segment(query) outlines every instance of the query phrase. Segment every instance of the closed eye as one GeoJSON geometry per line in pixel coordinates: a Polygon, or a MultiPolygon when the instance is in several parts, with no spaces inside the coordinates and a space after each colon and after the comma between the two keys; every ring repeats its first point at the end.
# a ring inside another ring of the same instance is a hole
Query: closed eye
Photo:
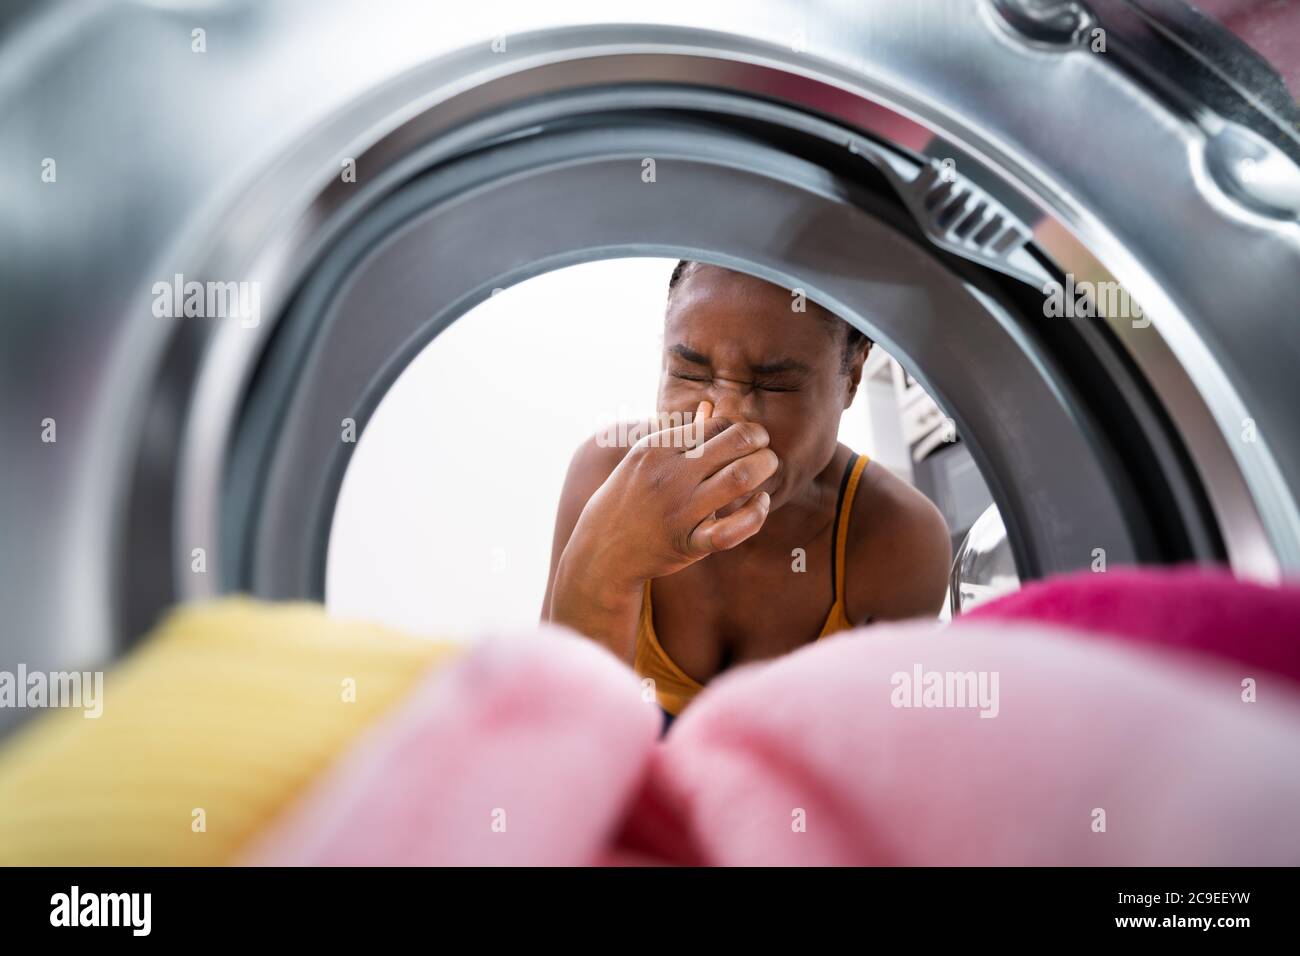
{"type": "MultiPolygon", "coordinates": [[[[798,386],[781,385],[773,384],[755,384],[754,387],[760,390],[770,392],[793,392],[799,390],[798,386]]],[[[673,377],[688,381],[704,383],[712,379],[708,376],[696,376],[690,375],[680,372],[673,372],[673,377]]]]}

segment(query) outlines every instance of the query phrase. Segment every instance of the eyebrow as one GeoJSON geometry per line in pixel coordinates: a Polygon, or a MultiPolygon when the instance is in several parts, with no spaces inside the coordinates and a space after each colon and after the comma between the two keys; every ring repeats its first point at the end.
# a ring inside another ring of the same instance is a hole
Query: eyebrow
{"type": "MultiPolygon", "coordinates": [[[[810,371],[809,367],[804,364],[792,359],[786,358],[750,366],[750,371],[758,375],[769,375],[787,372],[797,372],[806,373],[810,371]]],[[[693,364],[708,366],[710,363],[707,357],[682,344],[675,344],[670,348],[670,352],[674,353],[684,360],[693,364]]]]}

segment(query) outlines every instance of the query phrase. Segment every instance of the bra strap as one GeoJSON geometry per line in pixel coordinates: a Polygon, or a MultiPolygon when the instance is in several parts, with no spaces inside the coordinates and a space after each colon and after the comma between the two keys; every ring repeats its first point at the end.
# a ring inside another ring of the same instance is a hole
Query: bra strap
{"type": "Polygon", "coordinates": [[[868,461],[867,455],[855,454],[848,463],[841,484],[836,511],[832,571],[833,601],[842,604],[844,598],[847,533],[852,511],[852,506],[861,475],[868,461]]]}

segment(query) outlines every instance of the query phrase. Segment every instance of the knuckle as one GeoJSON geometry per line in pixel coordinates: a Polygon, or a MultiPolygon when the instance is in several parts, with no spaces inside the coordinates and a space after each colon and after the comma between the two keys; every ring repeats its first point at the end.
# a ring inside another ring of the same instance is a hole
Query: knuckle
{"type": "Polygon", "coordinates": [[[693,555],[693,550],[691,538],[691,532],[688,530],[680,529],[673,532],[671,538],[670,543],[674,557],[689,556],[693,555]]]}
{"type": "Polygon", "coordinates": [[[765,446],[768,438],[766,431],[761,424],[751,422],[744,425],[738,438],[742,443],[743,447],[756,449],[765,446]]]}
{"type": "Polygon", "coordinates": [[[629,450],[626,460],[637,480],[646,483],[651,487],[656,487],[663,482],[663,471],[661,464],[653,453],[654,449],[643,443],[644,439],[629,450]]]}

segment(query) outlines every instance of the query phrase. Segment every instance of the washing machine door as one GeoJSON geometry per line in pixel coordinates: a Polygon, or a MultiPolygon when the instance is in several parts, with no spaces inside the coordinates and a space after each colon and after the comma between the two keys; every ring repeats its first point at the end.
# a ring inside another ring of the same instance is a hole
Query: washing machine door
{"type": "Polygon", "coordinates": [[[1271,68],[1219,26],[1181,4],[1151,0],[807,3],[475,4],[451,17],[429,2],[160,2],[10,4],[0,21],[0,234],[3,484],[0,488],[0,666],[65,667],[113,657],[173,602],[240,590],[271,598],[321,598],[330,516],[353,443],[340,440],[342,422],[361,430],[388,386],[421,347],[495,289],[580,260],[637,255],[701,258],[805,290],[895,354],[957,424],[996,502],[1020,579],[1091,566],[1100,550],[1110,564],[1225,561],[1242,574],[1271,580],[1300,568],[1300,432],[1294,425],[1300,345],[1294,298],[1300,270],[1300,168],[1294,103],[1271,68]]]}

